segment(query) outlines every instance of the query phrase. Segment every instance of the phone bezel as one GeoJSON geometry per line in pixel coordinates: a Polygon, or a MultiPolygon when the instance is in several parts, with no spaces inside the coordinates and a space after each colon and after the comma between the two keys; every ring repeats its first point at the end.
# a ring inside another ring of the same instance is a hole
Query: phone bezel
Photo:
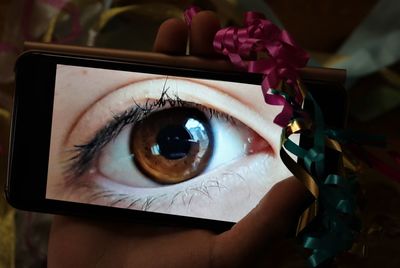
{"type": "MultiPolygon", "coordinates": [[[[19,209],[49,213],[81,216],[102,217],[120,219],[131,219],[136,221],[188,226],[223,230],[230,227],[235,223],[150,212],[125,209],[46,199],[47,170],[48,165],[54,91],[57,64],[149,73],[217,80],[221,80],[260,85],[263,77],[259,74],[251,74],[240,72],[223,72],[163,66],[152,63],[137,63],[129,61],[110,59],[104,59],[88,56],[36,51],[30,51],[20,56],[15,66],[16,84],[10,146],[9,163],[6,190],[6,198],[11,205],[19,209]]],[[[342,127],[345,121],[347,108],[346,95],[342,85],[339,83],[308,80],[305,83],[319,103],[324,103],[323,112],[328,124],[335,127],[342,127]]]]}

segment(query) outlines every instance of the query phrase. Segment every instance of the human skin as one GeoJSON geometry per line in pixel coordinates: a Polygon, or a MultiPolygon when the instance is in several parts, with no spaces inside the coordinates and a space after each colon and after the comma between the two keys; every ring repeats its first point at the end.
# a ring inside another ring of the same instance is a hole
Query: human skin
{"type": "MultiPolygon", "coordinates": [[[[184,267],[188,266],[197,267],[232,267],[250,264],[266,264],[272,256],[264,253],[271,250],[277,241],[291,232],[295,222],[305,206],[307,195],[302,184],[292,177],[277,183],[251,212],[239,222],[230,230],[219,235],[207,230],[164,227],[135,224],[124,222],[115,223],[111,220],[102,222],[86,219],[56,216],[52,227],[49,244],[48,261],[49,267],[90,267],[94,266],[103,267],[118,267],[122,266],[147,267],[184,267]]],[[[193,18],[190,36],[191,44],[191,53],[195,55],[208,56],[214,56],[211,44],[212,37],[218,29],[219,23],[215,15],[210,12],[201,12],[193,18]]],[[[185,47],[187,32],[186,26],[181,20],[167,20],[160,28],[154,46],[156,51],[174,54],[182,54],[185,47]]],[[[60,140],[67,138],[60,134],[60,140]]],[[[69,122],[74,122],[72,114],[69,122]]]]}

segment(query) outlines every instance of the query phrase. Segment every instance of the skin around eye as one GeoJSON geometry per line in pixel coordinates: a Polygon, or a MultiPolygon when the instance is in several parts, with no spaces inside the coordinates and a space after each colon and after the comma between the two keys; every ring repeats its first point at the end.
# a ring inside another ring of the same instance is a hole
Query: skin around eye
{"type": "MultiPolygon", "coordinates": [[[[89,98],[79,117],[75,115],[76,121],[72,120],[52,141],[50,155],[55,157],[50,157],[49,181],[46,194],[46,198],[83,202],[90,202],[102,205],[149,210],[158,212],[231,221],[237,221],[249,212],[275,183],[291,175],[281,162],[277,154],[279,143],[280,129],[272,124],[272,119],[280,110],[264,104],[259,86],[236,83],[177,78],[173,77],[155,76],[151,79],[145,75],[136,74],[135,80],[131,76],[123,77],[115,84],[126,85],[117,88],[99,89],[89,98]],[[81,178],[76,178],[66,185],[62,166],[72,153],[68,148],[86,142],[115,115],[120,113],[141,100],[159,98],[163,89],[168,88],[168,94],[177,95],[182,99],[216,109],[236,118],[252,129],[271,145],[271,152],[251,155],[214,170],[192,181],[187,181],[176,185],[150,189],[151,193],[130,187],[123,187],[99,174],[96,169],[91,169],[81,178]]],[[[69,85],[64,81],[63,87],[56,84],[56,93],[55,108],[59,102],[61,108],[68,110],[67,106],[61,104],[61,98],[57,99],[57,95],[62,96],[61,90],[73,93],[74,85],[69,85]]],[[[61,126],[61,122],[57,120],[62,114],[55,113],[53,119],[53,129],[61,126]]],[[[96,77],[100,85],[104,80],[92,70],[88,70],[92,78],[96,77]]],[[[76,80],[87,78],[87,74],[74,79],[76,80]]]]}

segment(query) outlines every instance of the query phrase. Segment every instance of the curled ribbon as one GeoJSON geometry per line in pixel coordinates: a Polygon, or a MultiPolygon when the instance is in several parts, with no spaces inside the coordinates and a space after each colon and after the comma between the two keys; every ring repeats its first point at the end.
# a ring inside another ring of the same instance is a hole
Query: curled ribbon
{"type": "Polygon", "coordinates": [[[263,14],[254,12],[245,12],[244,28],[230,27],[219,30],[216,34],[214,40],[214,47],[217,52],[227,56],[234,65],[251,73],[263,73],[262,90],[266,103],[273,105],[283,105],[283,110],[274,120],[275,123],[282,127],[286,127],[293,115],[292,105],[299,107],[303,100],[297,82],[299,78],[297,70],[305,66],[309,58],[308,54],[301,48],[299,47],[285,30],[281,30],[269,20],[266,20],[263,14]],[[290,104],[287,99],[279,95],[271,94],[271,89],[281,88],[282,83],[292,87],[296,91],[294,103],[290,104]]]}
{"type": "MultiPolygon", "coordinates": [[[[341,147],[334,139],[343,140],[345,135],[334,130],[330,130],[325,128],[322,112],[318,104],[300,82],[297,70],[305,66],[309,58],[307,53],[297,45],[285,30],[281,30],[271,22],[265,19],[264,15],[256,12],[247,12],[244,17],[244,28],[230,27],[219,30],[215,36],[213,45],[216,51],[228,57],[232,64],[251,73],[260,73],[264,75],[261,87],[266,104],[283,106],[282,110],[273,121],[283,128],[282,134],[280,155],[282,160],[288,168],[305,186],[314,197],[314,203],[304,211],[299,221],[298,232],[303,239],[303,246],[313,251],[308,261],[313,268],[322,265],[331,260],[337,255],[351,248],[360,227],[355,213],[356,205],[354,196],[355,180],[347,178],[344,170],[341,147]],[[295,133],[302,133],[307,132],[311,133],[312,144],[311,148],[303,148],[291,141],[288,137],[295,133]],[[333,171],[326,167],[325,153],[326,149],[333,151],[340,155],[337,166],[333,171]],[[306,98],[313,104],[313,122],[306,113],[301,106],[306,98]],[[303,162],[303,166],[295,162],[286,151],[293,153],[303,162]]],[[[198,9],[191,7],[185,13],[185,18],[189,26],[193,16],[197,13],[198,9]]]]}
{"type": "Polygon", "coordinates": [[[312,267],[322,266],[337,255],[350,249],[360,229],[360,223],[355,215],[356,205],[354,194],[356,187],[355,179],[348,177],[344,169],[341,146],[337,141],[328,137],[327,132],[342,141],[346,136],[341,132],[325,128],[321,110],[311,94],[302,89],[305,93],[305,99],[312,101],[314,108],[314,120],[312,124],[303,124],[301,118],[294,118],[282,132],[282,147],[280,153],[281,159],[292,173],[302,182],[314,197],[315,201],[302,215],[299,221],[297,233],[303,238],[303,246],[313,251],[309,258],[309,262],[312,267]],[[313,129],[313,146],[308,149],[301,147],[290,140],[289,136],[294,133],[302,133],[313,129]],[[325,150],[333,150],[339,157],[336,169],[330,170],[325,165],[325,150]],[[294,154],[303,161],[304,168],[297,164],[288,154],[286,150],[294,154]]]}
{"type": "MultiPolygon", "coordinates": [[[[263,73],[262,90],[266,103],[273,105],[282,105],[283,109],[273,121],[281,127],[287,126],[293,115],[293,110],[292,106],[287,99],[279,95],[271,94],[271,90],[279,87],[283,83],[293,87],[298,94],[295,94],[295,106],[300,107],[303,100],[297,82],[299,78],[297,70],[305,66],[309,58],[308,54],[304,50],[298,46],[286,31],[280,29],[270,21],[265,19],[263,14],[255,12],[245,12],[244,28],[234,27],[230,27],[219,30],[215,36],[213,44],[215,50],[220,53],[229,57],[232,64],[241,69],[244,69],[251,73],[263,73]]],[[[190,25],[192,18],[199,10],[197,7],[192,6],[185,11],[184,15],[186,22],[190,25]]]]}
{"type": "Polygon", "coordinates": [[[70,32],[67,36],[63,37],[55,41],[58,43],[67,43],[72,42],[79,38],[82,33],[82,28],[80,20],[80,11],[78,7],[74,3],[70,2],[56,1],[52,1],[48,0],[48,4],[52,5],[60,10],[60,12],[50,20],[48,29],[42,39],[43,42],[54,42],[54,34],[57,22],[59,21],[63,11],[71,16],[71,28],[70,32]]]}

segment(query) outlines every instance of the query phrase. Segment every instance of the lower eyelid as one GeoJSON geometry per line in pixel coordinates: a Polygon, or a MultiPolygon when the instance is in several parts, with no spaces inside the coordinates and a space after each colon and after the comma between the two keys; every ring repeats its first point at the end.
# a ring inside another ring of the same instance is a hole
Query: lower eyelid
{"type": "MultiPolygon", "coordinates": [[[[107,178],[100,178],[93,176],[93,178],[79,178],[88,181],[84,183],[86,189],[77,190],[76,194],[82,191],[86,193],[80,197],[83,201],[94,203],[101,205],[112,205],[116,207],[137,209],[141,210],[146,209],[153,211],[174,210],[180,211],[193,210],[197,210],[205,201],[218,203],[221,199],[220,194],[239,190],[243,196],[250,195],[255,191],[259,193],[254,198],[261,198],[264,193],[268,190],[268,185],[271,186],[280,180],[286,178],[290,174],[278,159],[271,156],[261,154],[249,157],[240,163],[232,163],[232,165],[224,167],[210,174],[202,176],[194,180],[202,179],[199,181],[194,181],[170,186],[166,193],[165,188],[157,189],[153,189],[135,188],[119,185],[113,182],[109,182],[107,178]],[[262,181],[253,181],[253,178],[263,178],[262,181]],[[248,173],[252,174],[251,177],[245,177],[248,173]]],[[[224,199],[220,202],[229,202],[224,199]]]]}
{"type": "MultiPolygon", "coordinates": [[[[211,178],[218,178],[218,180],[222,182],[225,178],[224,175],[229,174],[227,171],[231,171],[237,174],[236,170],[243,168],[243,164],[245,165],[249,162],[258,157],[263,156],[272,161],[278,160],[270,155],[264,154],[258,154],[260,155],[247,156],[242,159],[237,160],[232,162],[228,164],[217,168],[212,171],[206,173],[190,180],[175,184],[171,185],[156,187],[133,187],[124,185],[113,181],[106,177],[99,176],[99,173],[92,174],[90,180],[94,181],[98,186],[103,188],[112,190],[119,193],[125,193],[137,196],[138,197],[148,196],[150,195],[154,196],[166,193],[175,193],[179,190],[189,189],[194,187],[200,183],[198,182],[204,182],[211,178]]],[[[259,170],[262,170],[261,166],[259,170]]],[[[85,178],[79,178],[80,180],[85,178]]]]}

